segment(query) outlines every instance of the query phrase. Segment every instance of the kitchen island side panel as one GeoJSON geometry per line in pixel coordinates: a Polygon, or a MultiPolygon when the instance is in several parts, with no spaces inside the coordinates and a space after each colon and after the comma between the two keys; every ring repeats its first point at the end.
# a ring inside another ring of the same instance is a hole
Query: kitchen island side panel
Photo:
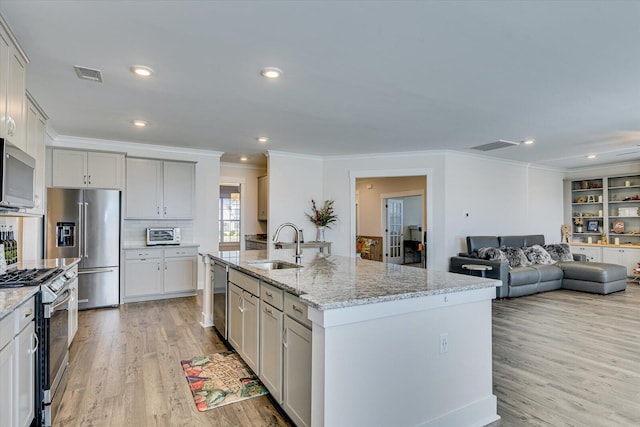
{"type": "Polygon", "coordinates": [[[491,298],[485,300],[445,306],[350,323],[343,323],[325,328],[315,322],[313,326],[313,364],[312,423],[313,427],[362,425],[375,426],[481,426],[497,420],[497,401],[492,391],[492,365],[491,298]],[[447,352],[441,352],[442,335],[446,334],[447,352]]]}

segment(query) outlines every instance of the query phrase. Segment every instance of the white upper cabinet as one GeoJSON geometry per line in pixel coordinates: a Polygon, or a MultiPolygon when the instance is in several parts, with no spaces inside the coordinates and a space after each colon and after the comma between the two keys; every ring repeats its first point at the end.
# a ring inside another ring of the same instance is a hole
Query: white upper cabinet
{"type": "Polygon", "coordinates": [[[36,163],[34,189],[34,207],[26,211],[36,214],[44,214],[45,171],[45,149],[46,127],[46,117],[31,99],[27,98],[26,124],[26,152],[35,159],[36,163]]]}
{"type": "Polygon", "coordinates": [[[0,137],[7,139],[22,150],[26,151],[26,98],[25,93],[26,83],[26,66],[29,60],[10,33],[4,20],[0,18],[0,137]]]}
{"type": "Polygon", "coordinates": [[[194,215],[195,163],[135,158],[127,158],[126,165],[126,218],[151,219],[192,219],[194,215]]]}
{"type": "Polygon", "coordinates": [[[77,151],[79,150],[53,149],[52,154],[52,187],[78,188],[122,189],[123,185],[124,155],[119,153],[77,151]]]}

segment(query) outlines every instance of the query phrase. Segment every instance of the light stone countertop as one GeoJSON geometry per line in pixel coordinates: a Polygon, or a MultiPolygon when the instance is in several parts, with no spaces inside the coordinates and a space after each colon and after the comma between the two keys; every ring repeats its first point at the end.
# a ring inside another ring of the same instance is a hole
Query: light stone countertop
{"type": "Polygon", "coordinates": [[[201,246],[197,243],[182,243],[179,245],[155,245],[149,246],[144,242],[127,242],[122,245],[122,250],[128,250],[151,249],[165,249],[178,248],[197,247],[201,246]]]}
{"type": "MultiPolygon", "coordinates": [[[[25,286],[18,288],[6,288],[0,289],[0,319],[6,316],[31,297],[40,291],[40,286],[25,286]]],[[[16,267],[17,269],[48,268],[59,268],[65,271],[72,267],[80,262],[80,258],[60,258],[58,259],[48,259],[32,261],[27,261],[19,263],[16,267]]]]}
{"type": "MultiPolygon", "coordinates": [[[[318,253],[305,253],[302,260],[303,267],[279,270],[264,270],[253,267],[248,262],[267,260],[267,251],[261,250],[251,251],[223,251],[207,254],[212,258],[299,296],[302,302],[319,310],[324,310],[382,302],[501,286],[502,281],[439,271],[339,256],[328,256],[318,253]]],[[[293,251],[284,249],[277,251],[278,256],[269,258],[291,262],[293,251]]]]}

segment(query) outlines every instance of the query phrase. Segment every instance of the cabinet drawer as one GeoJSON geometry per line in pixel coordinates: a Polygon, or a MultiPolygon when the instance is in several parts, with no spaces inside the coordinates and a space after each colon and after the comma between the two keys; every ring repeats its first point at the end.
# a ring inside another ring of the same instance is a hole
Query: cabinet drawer
{"type": "Polygon", "coordinates": [[[185,248],[170,248],[164,249],[164,257],[180,257],[197,256],[197,247],[187,247],[185,248]]]}
{"type": "Polygon", "coordinates": [[[248,292],[256,296],[260,295],[259,291],[260,287],[259,281],[260,280],[245,274],[233,269],[229,269],[229,276],[228,280],[248,292]]]}
{"type": "Polygon", "coordinates": [[[15,311],[10,313],[0,321],[0,350],[6,346],[10,342],[13,340],[14,332],[14,327],[15,311]]]}
{"type": "Polygon", "coordinates": [[[285,305],[284,310],[285,314],[301,323],[302,324],[310,328],[312,323],[308,318],[307,310],[307,306],[299,301],[299,297],[289,293],[285,293],[284,300],[285,305]]]}
{"type": "Polygon", "coordinates": [[[15,325],[14,334],[16,335],[27,325],[34,320],[35,316],[35,299],[31,297],[28,301],[20,306],[14,311],[15,315],[15,325]]]}
{"type": "Polygon", "coordinates": [[[261,293],[260,297],[262,301],[267,303],[281,311],[285,310],[284,309],[284,291],[272,285],[263,282],[261,285],[261,293]]]}
{"type": "Polygon", "coordinates": [[[125,259],[140,260],[151,258],[162,258],[162,250],[158,249],[139,249],[135,250],[125,250],[125,259]]]}

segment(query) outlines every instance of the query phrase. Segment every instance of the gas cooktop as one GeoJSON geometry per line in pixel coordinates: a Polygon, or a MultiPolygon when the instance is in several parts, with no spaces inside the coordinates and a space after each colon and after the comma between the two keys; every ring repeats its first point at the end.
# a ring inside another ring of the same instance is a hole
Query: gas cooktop
{"type": "Polygon", "coordinates": [[[9,270],[4,274],[0,275],[0,288],[8,288],[28,286],[36,286],[46,282],[48,280],[58,274],[61,270],[55,268],[35,269],[25,269],[9,270]]]}

